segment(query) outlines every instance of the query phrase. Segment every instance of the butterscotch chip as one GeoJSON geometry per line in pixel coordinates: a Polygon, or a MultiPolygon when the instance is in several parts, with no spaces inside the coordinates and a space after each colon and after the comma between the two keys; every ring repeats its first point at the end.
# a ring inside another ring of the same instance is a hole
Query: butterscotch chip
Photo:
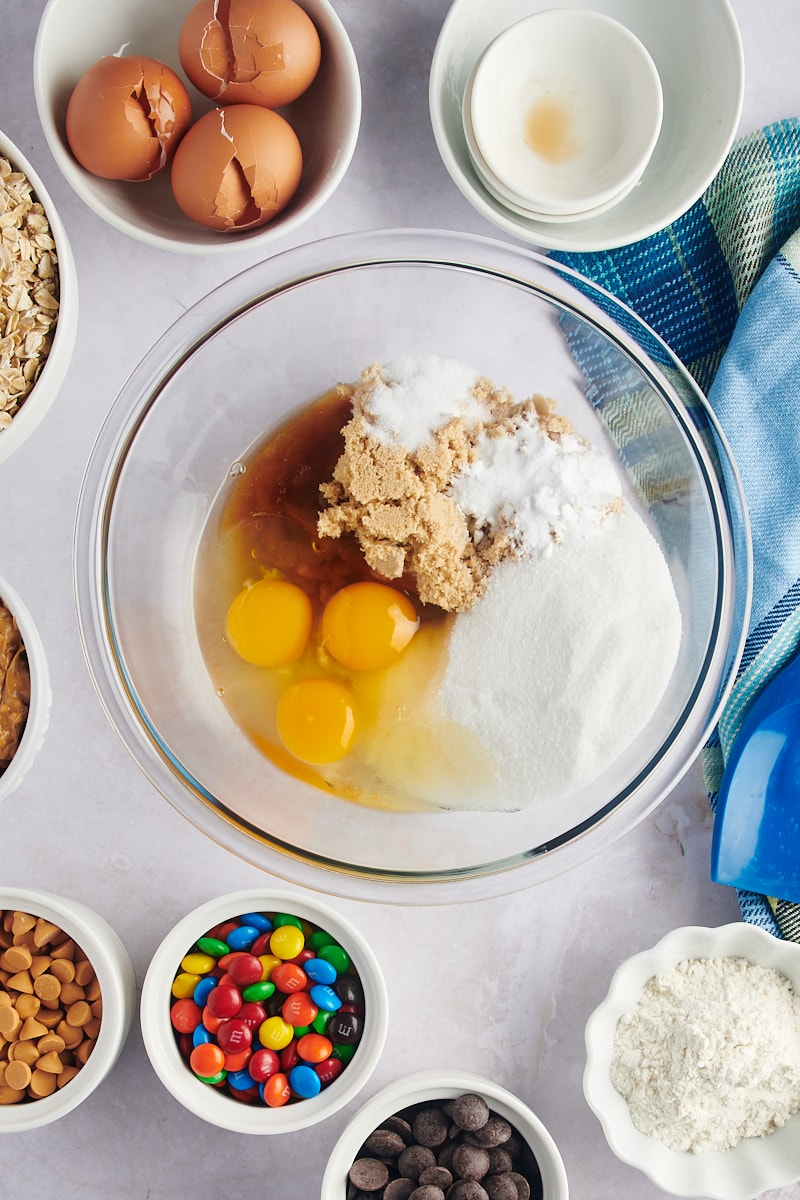
{"type": "Polygon", "coordinates": [[[51,952],[53,958],[65,958],[74,959],[76,951],[74,941],[65,934],[66,939],[59,944],[53,943],[53,947],[51,952]]]}
{"type": "Polygon", "coordinates": [[[85,1036],[91,1039],[95,1039],[99,1036],[99,1032],[101,1025],[101,1019],[97,1017],[93,1017],[83,1028],[85,1036]]]}
{"type": "Polygon", "coordinates": [[[84,1026],[92,1019],[91,1008],[89,1004],[84,1000],[78,1000],[69,1007],[66,1012],[66,1020],[69,1025],[80,1027],[84,1026]]]}
{"type": "Polygon", "coordinates": [[[64,1065],[58,1053],[52,1051],[41,1056],[37,1063],[37,1069],[53,1074],[58,1075],[62,1072],[64,1065]]]}
{"type": "Polygon", "coordinates": [[[95,976],[89,981],[85,987],[85,998],[91,1002],[97,1001],[101,999],[101,987],[99,981],[95,976]]]}
{"type": "Polygon", "coordinates": [[[35,979],[33,985],[35,994],[43,1001],[57,1001],[61,995],[62,991],[62,981],[52,973],[48,972],[35,979]]]}
{"type": "Polygon", "coordinates": [[[16,1008],[5,1006],[0,1009],[0,1034],[8,1041],[15,1039],[18,1035],[19,1030],[22,1024],[22,1020],[16,1008]]]}
{"type": "Polygon", "coordinates": [[[38,1041],[37,1046],[40,1053],[44,1055],[53,1052],[60,1054],[64,1053],[65,1047],[64,1039],[54,1032],[44,1034],[38,1041]]]}
{"type": "Polygon", "coordinates": [[[8,1057],[9,1061],[20,1061],[32,1065],[36,1062],[39,1056],[38,1045],[38,1040],[28,1040],[24,1041],[16,1041],[9,1046],[8,1053],[8,1057]]]}
{"type": "Polygon", "coordinates": [[[93,1050],[96,1043],[91,1039],[85,1039],[75,1048],[74,1053],[75,1060],[84,1066],[93,1050]]]}
{"type": "Polygon", "coordinates": [[[18,1091],[24,1091],[28,1086],[31,1080],[32,1074],[31,1068],[27,1063],[20,1061],[14,1061],[7,1064],[5,1075],[5,1085],[18,1091]]]}
{"type": "Polygon", "coordinates": [[[62,984],[60,994],[60,999],[63,1004],[68,1007],[76,1002],[85,1000],[85,990],[73,981],[62,984]]]}
{"type": "Polygon", "coordinates": [[[73,1064],[71,1064],[65,1067],[57,1079],[57,1085],[60,1090],[62,1088],[68,1083],[78,1074],[80,1068],[73,1064]]]}
{"type": "Polygon", "coordinates": [[[27,946],[11,945],[0,957],[0,964],[3,968],[12,972],[26,971],[31,967],[32,961],[32,955],[30,950],[27,946]]]}
{"type": "Polygon", "coordinates": [[[34,980],[40,975],[46,972],[49,968],[52,961],[50,955],[33,955],[29,970],[31,975],[34,980]]]}
{"type": "Polygon", "coordinates": [[[25,1097],[25,1090],[20,1091],[12,1088],[4,1084],[0,1086],[0,1105],[7,1104],[13,1104],[17,1103],[25,1097]]]}
{"type": "Polygon", "coordinates": [[[8,992],[4,990],[0,990],[0,1007],[4,1007],[11,1006],[13,1002],[11,997],[8,992]]]}
{"type": "Polygon", "coordinates": [[[37,1015],[39,1020],[43,1024],[49,1029],[55,1029],[64,1018],[64,1014],[63,1009],[57,1005],[51,1009],[46,1006],[40,1007],[39,1011],[37,1015]]]}
{"type": "Polygon", "coordinates": [[[37,947],[42,947],[52,940],[60,931],[57,926],[45,919],[40,917],[35,923],[34,942],[37,947]]]}
{"type": "Polygon", "coordinates": [[[20,1017],[24,1020],[30,1017],[36,1017],[40,1011],[41,1003],[38,997],[34,995],[25,994],[21,994],[17,999],[15,1006],[20,1017]]]}
{"type": "Polygon", "coordinates": [[[12,976],[7,980],[7,987],[18,992],[33,994],[33,983],[29,971],[25,970],[19,972],[12,976]]]}
{"type": "Polygon", "coordinates": [[[28,1090],[29,1094],[35,1098],[42,1098],[51,1094],[56,1090],[56,1076],[47,1072],[35,1069],[32,1074],[28,1090]]]}
{"type": "Polygon", "coordinates": [[[15,911],[12,916],[12,920],[10,928],[13,934],[23,934],[35,928],[36,924],[36,918],[26,913],[19,911],[15,911]]]}
{"type": "Polygon", "coordinates": [[[85,987],[95,979],[95,971],[88,959],[84,959],[74,963],[74,979],[80,986],[85,987]]]}
{"type": "Polygon", "coordinates": [[[83,1039],[83,1032],[81,1027],[70,1025],[65,1018],[56,1027],[56,1031],[63,1039],[67,1049],[72,1049],[78,1045],[83,1039]]]}
{"type": "Polygon", "coordinates": [[[22,1024],[19,1036],[20,1040],[28,1040],[41,1037],[47,1032],[47,1027],[42,1024],[36,1017],[28,1017],[22,1024]]]}
{"type": "Polygon", "coordinates": [[[82,980],[76,980],[77,973],[75,964],[71,960],[62,958],[50,958],[50,969],[49,973],[61,983],[71,982],[75,980],[83,986],[82,980]]]}
{"type": "Polygon", "coordinates": [[[102,1017],[102,998],[98,998],[91,1003],[92,1015],[99,1018],[102,1017]]]}

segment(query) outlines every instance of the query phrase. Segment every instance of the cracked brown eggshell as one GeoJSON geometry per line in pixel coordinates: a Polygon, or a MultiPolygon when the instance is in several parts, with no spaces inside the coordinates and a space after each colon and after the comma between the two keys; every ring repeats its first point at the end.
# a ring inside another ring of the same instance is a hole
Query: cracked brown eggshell
{"type": "Polygon", "coordinates": [[[71,94],[66,113],[66,135],[72,153],[84,168],[99,177],[137,182],[149,179],[167,166],[191,119],[191,102],[185,84],[170,67],[150,57],[113,55],[101,58],[83,74],[71,94]]]}
{"type": "Polygon", "coordinates": [[[300,96],[312,83],[320,66],[321,48],[319,35],[311,18],[295,0],[200,0],[187,17],[182,27],[178,47],[181,64],[189,79],[204,95],[224,104],[245,103],[277,108],[289,104],[300,96]]]}
{"type": "Polygon", "coordinates": [[[193,125],[180,144],[172,164],[171,181],[175,201],[189,218],[211,229],[227,232],[249,229],[266,223],[280,212],[294,196],[301,178],[303,162],[301,146],[295,132],[284,118],[269,109],[254,105],[232,105],[209,112],[193,125]]]}

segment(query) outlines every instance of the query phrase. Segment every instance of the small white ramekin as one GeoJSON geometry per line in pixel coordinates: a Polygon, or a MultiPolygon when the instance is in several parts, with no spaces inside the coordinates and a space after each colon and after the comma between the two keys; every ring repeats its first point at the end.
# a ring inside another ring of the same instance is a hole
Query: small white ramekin
{"type": "Polygon", "coordinates": [[[50,676],[42,640],[27,608],[16,590],[4,578],[0,576],[0,598],[15,618],[27,654],[31,684],[30,706],[23,734],[15,754],[7,768],[0,776],[0,802],[6,799],[18,787],[40,749],[49,724],[52,699],[50,676]]]}
{"type": "Polygon", "coordinates": [[[446,1069],[431,1069],[408,1075],[384,1088],[361,1107],[346,1127],[332,1149],[322,1181],[320,1200],[346,1200],[349,1169],[366,1138],[390,1116],[419,1103],[454,1099],[468,1093],[482,1096],[493,1112],[508,1121],[528,1146],[537,1162],[542,1182],[542,1200],[568,1200],[568,1182],[563,1162],[554,1140],[539,1118],[515,1095],[493,1082],[478,1075],[446,1069]]]}
{"type": "Polygon", "coordinates": [[[127,951],[115,931],[99,914],[77,901],[36,889],[2,888],[0,892],[0,910],[22,911],[51,922],[69,935],[85,954],[93,966],[101,990],[103,1010],[99,1033],[90,1057],[70,1082],[49,1096],[33,1101],[0,1106],[0,1134],[32,1130],[48,1124],[68,1114],[86,1099],[111,1072],[125,1044],[135,1009],[135,976],[127,951]]]}
{"type": "Polygon", "coordinates": [[[78,323],[78,291],[77,274],[72,253],[65,229],[53,202],[40,177],[30,162],[6,135],[0,130],[0,155],[8,159],[12,167],[23,172],[32,186],[35,197],[43,207],[55,245],[58,262],[59,292],[59,309],[54,328],[51,347],[37,379],[9,426],[0,431],[0,464],[19,448],[38,426],[50,409],[62,385],[72,358],[78,323]]]}
{"type": "Polygon", "coordinates": [[[764,1136],[747,1138],[728,1151],[711,1150],[694,1153],[674,1150],[635,1127],[626,1101],[610,1081],[616,1029],[621,1017],[634,1008],[650,978],[668,972],[684,959],[741,958],[784,975],[800,996],[800,945],[783,940],[744,920],[717,927],[687,926],[674,929],[653,946],[630,957],[616,968],[607,995],[586,1021],[585,1037],[587,1055],[583,1081],[584,1096],[601,1125],[609,1146],[618,1159],[638,1169],[663,1191],[681,1197],[703,1196],[713,1200],[750,1200],[768,1190],[784,1187],[800,1178],[800,1112],[795,1113],[783,1126],[764,1136]]]}
{"type": "Polygon", "coordinates": [[[140,1013],[143,1041],[153,1067],[164,1086],[185,1108],[211,1124],[233,1132],[255,1134],[277,1134],[303,1129],[327,1118],[353,1099],[374,1072],[383,1048],[388,1028],[388,997],[381,969],[371,947],[355,926],[315,896],[264,888],[256,888],[217,897],[193,910],[171,929],[155,952],[145,976],[140,1013]],[[287,912],[330,933],[349,955],[363,987],[365,1007],[364,1031],[355,1054],[340,1075],[316,1096],[275,1108],[260,1104],[247,1105],[198,1080],[180,1054],[170,1020],[171,986],[181,961],[198,938],[219,923],[252,912],[287,912]]]}

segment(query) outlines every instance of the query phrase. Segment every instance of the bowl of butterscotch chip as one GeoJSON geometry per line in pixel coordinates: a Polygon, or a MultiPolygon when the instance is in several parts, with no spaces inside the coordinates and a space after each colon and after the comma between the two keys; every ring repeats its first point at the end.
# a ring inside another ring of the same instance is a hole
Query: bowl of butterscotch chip
{"type": "Polygon", "coordinates": [[[134,1009],[135,983],[132,965],[120,938],[102,917],[79,902],[46,892],[8,888],[0,890],[0,1133],[33,1129],[64,1116],[90,1095],[112,1069],[126,1040],[134,1009]]]}

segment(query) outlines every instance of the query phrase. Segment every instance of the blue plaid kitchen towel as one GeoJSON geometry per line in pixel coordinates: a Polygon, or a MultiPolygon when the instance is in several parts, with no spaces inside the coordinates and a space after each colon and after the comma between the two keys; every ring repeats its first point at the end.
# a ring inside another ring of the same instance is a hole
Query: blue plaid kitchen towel
{"type": "MultiPolygon", "coordinates": [[[[714,736],[703,751],[704,780],[713,807],[725,761],[749,703],[800,644],[800,117],[774,123],[737,141],[708,190],[684,216],[648,239],[611,251],[596,253],[554,253],[550,255],[616,295],[658,333],[684,363],[706,395],[727,436],[740,471],[752,526],[754,574],[753,608],[741,666],[714,736]]],[[[800,906],[739,890],[742,917],[780,937],[800,941],[800,906]]]]}

